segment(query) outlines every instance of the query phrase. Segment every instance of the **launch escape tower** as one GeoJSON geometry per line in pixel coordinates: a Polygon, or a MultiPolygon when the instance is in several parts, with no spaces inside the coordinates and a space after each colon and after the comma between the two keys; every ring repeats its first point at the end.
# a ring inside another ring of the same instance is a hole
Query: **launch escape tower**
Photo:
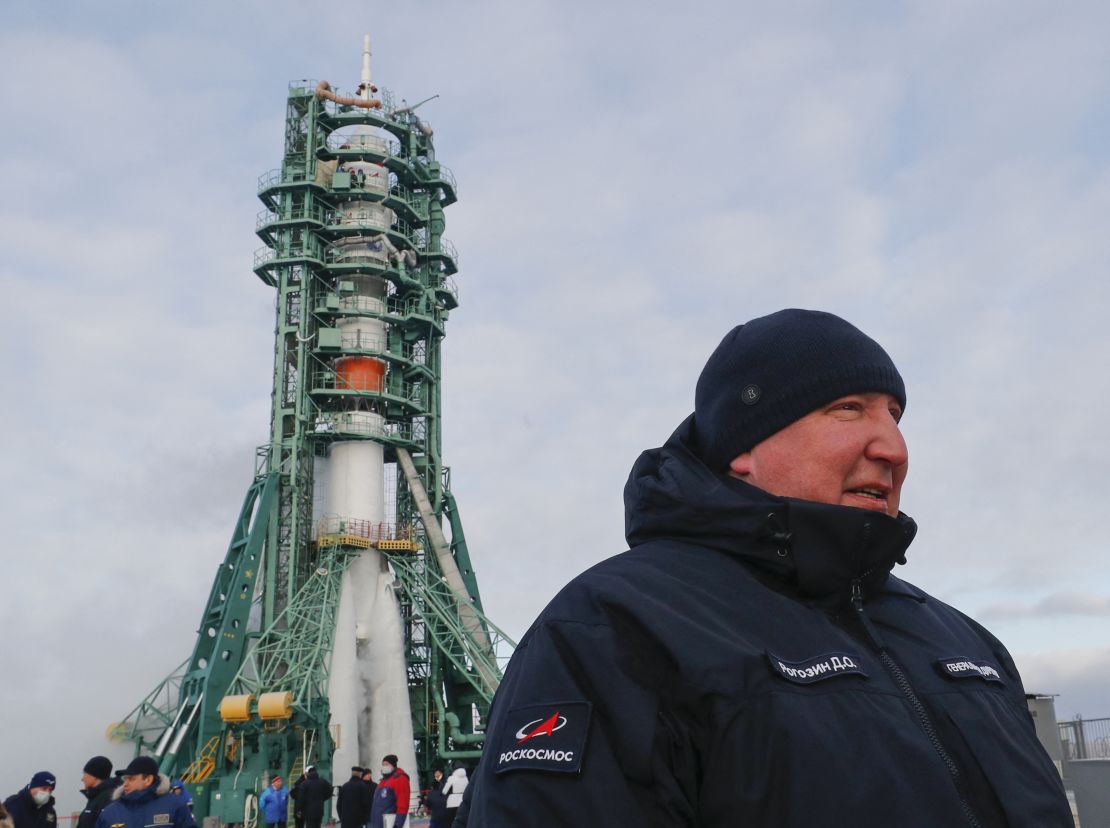
{"type": "Polygon", "coordinates": [[[109,733],[158,758],[163,772],[182,776],[195,797],[197,816],[215,816],[225,823],[253,822],[254,796],[277,774],[292,782],[308,764],[336,783],[352,764],[375,767],[385,753],[397,753],[411,774],[448,760],[480,756],[485,718],[512,642],[485,617],[441,447],[441,345],[449,312],[457,306],[455,250],[444,238],[444,209],[456,200],[455,180],[435,159],[431,129],[406,105],[371,83],[369,37],[365,40],[358,94],[345,97],[324,81],[292,82],[287,103],[282,167],[260,178],[257,232],[265,244],[255,256],[254,273],[276,291],[276,331],[270,444],[259,449],[256,470],[205,608],[193,654],[109,733]]]}

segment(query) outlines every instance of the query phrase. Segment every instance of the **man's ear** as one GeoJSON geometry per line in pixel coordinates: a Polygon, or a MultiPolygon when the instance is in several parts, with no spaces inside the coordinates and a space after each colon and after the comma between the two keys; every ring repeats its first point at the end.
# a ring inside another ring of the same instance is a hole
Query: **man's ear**
{"type": "Polygon", "coordinates": [[[734,458],[729,464],[729,470],[735,476],[743,478],[752,473],[752,456],[750,451],[741,454],[734,458]]]}

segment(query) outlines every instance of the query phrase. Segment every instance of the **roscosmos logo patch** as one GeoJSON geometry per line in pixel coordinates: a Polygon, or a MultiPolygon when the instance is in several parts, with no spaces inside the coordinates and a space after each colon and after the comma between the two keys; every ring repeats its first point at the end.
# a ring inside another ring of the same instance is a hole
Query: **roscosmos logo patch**
{"type": "Polygon", "coordinates": [[[505,731],[501,737],[494,753],[495,772],[500,773],[512,770],[538,770],[573,773],[580,771],[587,737],[591,710],[590,702],[560,702],[515,708],[508,712],[505,731]]]}

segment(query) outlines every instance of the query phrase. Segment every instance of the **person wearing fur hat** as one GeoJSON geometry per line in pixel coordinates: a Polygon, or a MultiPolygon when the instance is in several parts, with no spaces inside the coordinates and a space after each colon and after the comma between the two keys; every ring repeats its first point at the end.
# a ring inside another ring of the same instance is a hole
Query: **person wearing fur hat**
{"type": "Polygon", "coordinates": [[[39,771],[33,775],[32,779],[22,790],[6,799],[3,804],[15,828],[56,828],[57,820],[54,805],[55,801],[53,794],[56,784],[55,776],[50,771],[39,771]]]}
{"type": "Polygon", "coordinates": [[[87,799],[86,807],[78,817],[76,828],[94,828],[101,812],[109,803],[116,788],[120,786],[121,780],[112,774],[113,766],[111,760],[103,756],[93,756],[84,766],[82,776],[83,787],[82,793],[87,799]]]}
{"type": "Polygon", "coordinates": [[[1036,737],[1018,670],[1003,645],[978,623],[891,573],[905,558],[917,526],[900,508],[910,455],[900,425],[908,401],[902,377],[884,348],[853,325],[830,313],[789,308],[735,327],[710,356],[697,382],[693,412],[661,447],[641,453],[625,486],[625,528],[630,549],[579,575],[554,598],[521,640],[495,696],[482,754],[454,827],[485,828],[612,824],[712,828],[812,828],[827,826],[1070,828],[1072,819],[1059,774],[1036,737]]]}
{"type": "Polygon", "coordinates": [[[96,824],[96,828],[147,828],[151,826],[166,826],[170,828],[197,828],[192,812],[184,796],[171,791],[171,779],[166,775],[160,773],[157,761],[149,756],[138,756],[132,760],[126,768],[119,773],[123,783],[112,793],[112,800],[101,813],[96,824]]]}

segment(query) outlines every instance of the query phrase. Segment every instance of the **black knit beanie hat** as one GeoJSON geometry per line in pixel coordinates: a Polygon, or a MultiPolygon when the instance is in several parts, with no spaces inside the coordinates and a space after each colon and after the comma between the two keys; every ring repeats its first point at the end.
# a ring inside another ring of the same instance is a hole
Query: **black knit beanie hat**
{"type": "Polygon", "coordinates": [[[699,457],[712,469],[722,472],[735,457],[826,403],[849,394],[871,392],[890,393],[904,410],[906,402],[904,383],[892,360],[879,344],[846,321],[830,313],[797,309],[785,309],[738,326],[727,334],[707,362],[699,378],[695,398],[695,432],[699,457]]]}
{"type": "Polygon", "coordinates": [[[87,761],[82,771],[100,780],[105,780],[111,777],[113,768],[111,760],[106,757],[97,755],[87,761]]]}

